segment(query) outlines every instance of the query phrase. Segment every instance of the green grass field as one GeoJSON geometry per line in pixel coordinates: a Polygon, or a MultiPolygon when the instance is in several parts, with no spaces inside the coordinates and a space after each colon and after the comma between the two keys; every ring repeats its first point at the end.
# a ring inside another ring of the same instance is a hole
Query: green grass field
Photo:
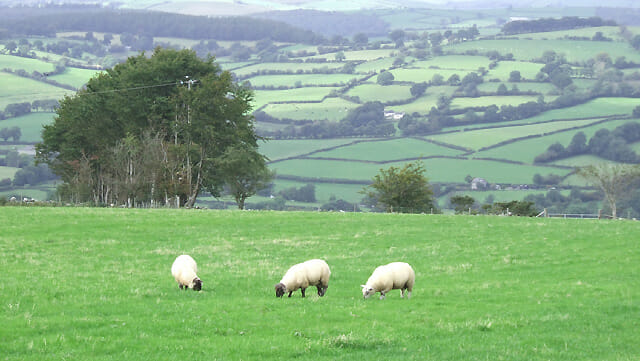
{"type": "Polygon", "coordinates": [[[361,76],[349,74],[294,74],[290,75],[260,75],[247,79],[251,84],[253,86],[261,87],[270,86],[279,87],[281,86],[294,88],[298,84],[302,86],[325,86],[346,85],[350,80],[360,78],[361,76]]]}
{"type": "Polygon", "coordinates": [[[451,108],[454,109],[474,107],[479,107],[492,105],[496,105],[499,107],[505,105],[511,105],[516,106],[524,103],[537,101],[538,96],[534,95],[518,95],[510,96],[504,95],[506,96],[491,96],[469,97],[464,97],[454,98],[451,103],[451,108]]]}
{"type": "Polygon", "coordinates": [[[484,77],[487,79],[499,79],[503,81],[509,80],[510,74],[513,71],[519,71],[522,78],[529,80],[533,80],[543,66],[543,64],[537,63],[526,62],[506,61],[500,61],[496,67],[488,71],[487,75],[484,77]]]}
{"type": "Polygon", "coordinates": [[[328,98],[323,101],[315,103],[298,103],[276,104],[268,104],[263,110],[271,116],[282,119],[283,118],[298,120],[321,120],[338,121],[344,118],[348,113],[348,111],[358,106],[357,104],[348,101],[341,98],[328,98]]]}
{"type": "Polygon", "coordinates": [[[585,126],[596,121],[591,119],[586,120],[566,121],[559,121],[547,123],[524,125],[512,127],[508,127],[484,129],[466,132],[460,132],[429,136],[426,138],[455,145],[459,145],[475,150],[502,142],[511,139],[534,135],[539,135],[560,130],[581,126],[585,126]]]}
{"type": "Polygon", "coordinates": [[[0,121],[0,128],[18,126],[21,130],[21,136],[20,141],[34,143],[41,141],[42,126],[52,123],[55,115],[54,113],[42,113],[38,112],[14,118],[5,119],[0,121]]]}
{"type": "Polygon", "coordinates": [[[453,156],[460,155],[461,151],[437,145],[429,142],[408,138],[374,141],[367,141],[334,149],[327,151],[315,153],[310,157],[323,157],[345,159],[376,161],[387,161],[405,158],[424,157],[437,155],[442,156],[453,156]]]}
{"type": "Polygon", "coordinates": [[[54,64],[35,59],[28,58],[9,55],[4,54],[0,54],[0,69],[4,69],[7,68],[15,71],[20,69],[24,70],[28,73],[31,73],[35,71],[42,73],[49,72],[54,70],[55,66],[54,64]]]}
{"type": "Polygon", "coordinates": [[[76,88],[79,88],[86,84],[92,77],[96,76],[100,72],[95,70],[74,68],[67,67],[63,73],[48,77],[63,84],[67,84],[71,85],[76,88]]]}
{"type": "Polygon", "coordinates": [[[332,90],[337,90],[341,88],[337,87],[302,87],[300,88],[277,90],[258,90],[254,91],[254,109],[257,109],[269,103],[276,102],[280,102],[284,100],[291,102],[308,101],[321,101],[326,96],[330,94],[332,90]]]}
{"type": "Polygon", "coordinates": [[[332,62],[333,63],[320,63],[322,64],[314,63],[265,63],[253,64],[245,67],[234,69],[232,72],[239,76],[244,76],[255,75],[262,71],[277,71],[294,73],[299,72],[311,72],[318,69],[333,69],[342,68],[345,64],[332,62]]]}
{"type": "Polygon", "coordinates": [[[495,50],[502,54],[512,53],[516,60],[529,61],[539,57],[546,51],[555,51],[566,55],[567,61],[572,62],[585,61],[604,51],[602,47],[606,46],[606,51],[613,60],[621,56],[625,56],[627,60],[640,61],[640,54],[634,51],[628,43],[624,42],[607,42],[603,46],[603,42],[585,41],[557,40],[530,40],[524,39],[510,40],[483,40],[466,42],[452,45],[444,48],[446,52],[449,49],[459,52],[464,52],[470,50],[477,50],[482,53],[493,50],[495,50]]]}
{"type": "Polygon", "coordinates": [[[72,94],[70,90],[60,88],[52,85],[27,78],[20,77],[15,75],[0,71],[0,84],[3,84],[0,88],[0,109],[4,109],[8,104],[26,102],[30,102],[37,99],[60,99],[66,94],[72,94]]]}
{"type": "Polygon", "coordinates": [[[61,359],[124,360],[278,360],[294,358],[321,360],[385,359],[458,360],[498,359],[509,360],[635,360],[640,354],[637,338],[640,286],[637,274],[640,257],[636,244],[640,231],[635,222],[428,215],[108,209],[0,207],[0,223],[6,226],[0,236],[0,265],[10,273],[0,285],[0,300],[3,323],[0,333],[4,360],[57,360],[61,359]],[[333,270],[326,297],[319,298],[312,287],[304,300],[298,291],[292,298],[276,299],[273,288],[290,265],[312,258],[324,258],[333,270]],[[411,299],[401,299],[397,290],[390,292],[386,300],[362,299],[360,288],[376,266],[393,261],[408,261],[416,271],[416,284],[411,299]],[[204,283],[202,292],[180,291],[170,273],[171,262],[181,253],[191,254],[198,263],[198,274],[204,283]]]}
{"type": "Polygon", "coordinates": [[[19,169],[17,168],[12,167],[0,166],[0,180],[8,178],[12,180],[15,174],[19,169]]]}
{"type": "Polygon", "coordinates": [[[405,101],[411,99],[410,86],[406,85],[389,85],[383,86],[378,84],[368,83],[364,83],[349,90],[345,95],[352,96],[357,96],[363,102],[367,102],[380,101],[384,102],[405,101]]]}

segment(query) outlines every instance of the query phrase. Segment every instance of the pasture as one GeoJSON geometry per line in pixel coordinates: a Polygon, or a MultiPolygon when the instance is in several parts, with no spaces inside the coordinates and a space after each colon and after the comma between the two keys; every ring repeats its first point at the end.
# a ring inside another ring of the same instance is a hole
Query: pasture
{"type": "Polygon", "coordinates": [[[298,120],[326,120],[338,122],[348,114],[348,111],[358,106],[357,104],[348,101],[341,98],[327,98],[320,102],[306,103],[267,104],[263,111],[277,118],[284,118],[298,120]]]}
{"type": "Polygon", "coordinates": [[[42,112],[35,112],[23,116],[11,118],[4,120],[0,120],[0,128],[18,126],[21,130],[21,134],[20,141],[34,143],[41,141],[42,137],[42,126],[52,123],[55,115],[54,113],[42,112]]]}
{"type": "MultiPolygon", "coordinates": [[[[516,60],[526,61],[530,61],[540,57],[546,51],[555,51],[566,56],[567,61],[574,62],[585,61],[602,52],[604,42],[562,40],[535,40],[522,39],[510,40],[483,40],[467,42],[447,46],[446,48],[457,52],[464,52],[468,50],[477,50],[482,53],[493,50],[497,51],[502,54],[512,53],[516,60]]],[[[627,42],[606,42],[607,53],[614,59],[621,56],[625,56],[627,60],[640,61],[640,56],[627,42]]]]}
{"type": "Polygon", "coordinates": [[[0,333],[3,360],[91,359],[96,360],[277,360],[294,358],[320,360],[386,359],[455,360],[501,359],[506,360],[632,360],[640,355],[637,339],[640,285],[637,275],[640,258],[636,243],[640,232],[635,222],[426,215],[168,210],[1,207],[0,223],[6,225],[0,235],[0,264],[9,274],[0,285],[0,301],[3,323],[0,333]],[[292,298],[276,299],[273,288],[290,265],[311,258],[324,258],[333,270],[326,297],[319,298],[311,287],[304,300],[298,291],[292,298]],[[400,299],[398,290],[390,292],[386,300],[362,299],[360,288],[376,266],[392,261],[407,261],[416,269],[416,285],[411,299],[400,299]],[[170,273],[171,262],[184,252],[197,259],[203,292],[180,291],[170,273]]]}

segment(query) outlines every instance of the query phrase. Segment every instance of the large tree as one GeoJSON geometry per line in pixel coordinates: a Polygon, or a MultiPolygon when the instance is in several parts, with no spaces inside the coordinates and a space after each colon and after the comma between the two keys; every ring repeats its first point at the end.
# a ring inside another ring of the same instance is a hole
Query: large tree
{"type": "Polygon", "coordinates": [[[387,212],[414,213],[429,212],[434,209],[433,196],[433,192],[427,178],[424,174],[426,170],[422,161],[406,163],[402,168],[392,167],[386,169],[380,169],[380,173],[374,176],[372,184],[364,188],[362,192],[367,197],[372,200],[375,205],[382,208],[387,212]]]}
{"type": "Polygon", "coordinates": [[[244,209],[246,199],[268,186],[273,178],[274,173],[266,167],[267,158],[262,155],[253,147],[236,145],[229,148],[220,159],[217,164],[217,168],[223,175],[228,192],[233,196],[239,209],[244,209]]]}
{"type": "MultiPolygon", "coordinates": [[[[85,88],[61,101],[53,124],[44,127],[42,142],[37,145],[37,159],[49,165],[51,169],[65,181],[67,189],[72,192],[74,184],[85,191],[88,185],[91,201],[109,203],[136,196],[135,202],[154,202],[193,206],[199,193],[204,189],[217,196],[224,187],[225,176],[216,168],[216,163],[230,147],[240,145],[256,148],[260,138],[256,135],[251,110],[252,91],[235,83],[230,73],[221,70],[212,57],[202,60],[191,50],[173,50],[157,48],[150,57],[142,53],[92,78],[85,88]],[[128,186],[131,194],[115,196],[116,188],[122,193],[123,175],[132,179],[153,179],[153,188],[139,195],[139,188],[128,186]],[[132,160],[148,152],[144,163],[132,160]],[[128,159],[132,161],[118,162],[113,159],[128,159]],[[128,168],[116,171],[117,166],[128,168]],[[155,169],[149,174],[148,167],[155,169]],[[132,176],[144,174],[138,178],[132,176]]],[[[79,191],[75,196],[82,200],[79,191]]]]}
{"type": "Polygon", "coordinates": [[[594,184],[603,191],[606,202],[610,208],[614,219],[617,217],[617,203],[625,196],[631,197],[632,193],[628,190],[640,176],[640,166],[627,164],[613,163],[600,163],[579,168],[577,174],[594,184]]]}

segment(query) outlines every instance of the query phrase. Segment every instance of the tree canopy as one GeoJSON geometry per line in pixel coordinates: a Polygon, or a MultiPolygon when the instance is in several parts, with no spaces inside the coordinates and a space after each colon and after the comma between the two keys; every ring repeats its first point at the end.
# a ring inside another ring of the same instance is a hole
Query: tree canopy
{"type": "Polygon", "coordinates": [[[375,205],[383,209],[387,212],[412,213],[430,212],[434,209],[433,192],[424,173],[426,169],[421,161],[406,163],[402,168],[392,167],[386,169],[380,169],[380,173],[374,176],[372,184],[364,188],[362,192],[367,197],[372,200],[375,205]]]}
{"type": "MultiPolygon", "coordinates": [[[[46,163],[65,183],[62,189],[72,200],[134,205],[138,203],[175,204],[182,206],[193,206],[200,191],[205,190],[218,197],[229,177],[219,165],[231,147],[237,147],[256,154],[259,138],[255,133],[251,109],[252,91],[233,82],[230,73],[221,70],[212,57],[202,60],[191,50],[180,51],[157,48],[150,57],[142,53],[92,78],[84,89],[60,101],[53,124],[44,127],[42,142],[37,145],[37,161],[46,163]]],[[[256,167],[265,167],[265,162],[253,162],[256,167]]]]}

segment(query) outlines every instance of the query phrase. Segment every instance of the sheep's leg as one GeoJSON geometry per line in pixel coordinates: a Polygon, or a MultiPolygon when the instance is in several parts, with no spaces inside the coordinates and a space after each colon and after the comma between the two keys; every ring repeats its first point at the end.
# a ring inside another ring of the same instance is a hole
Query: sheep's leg
{"type": "Polygon", "coordinates": [[[292,292],[293,291],[289,292],[288,297],[290,298],[292,296],[292,292]]]}
{"type": "Polygon", "coordinates": [[[183,289],[183,285],[181,284],[179,284],[179,289],[182,290],[183,289]]]}
{"type": "Polygon", "coordinates": [[[411,295],[411,291],[407,291],[407,298],[410,299],[411,295]]]}
{"type": "Polygon", "coordinates": [[[304,298],[305,296],[305,291],[306,289],[305,288],[301,288],[302,297],[304,298]]]}
{"type": "Polygon", "coordinates": [[[384,300],[385,298],[385,293],[381,291],[381,293],[380,300],[384,300]]]}
{"type": "Polygon", "coordinates": [[[401,290],[401,298],[404,298],[405,289],[403,287],[401,290]]]}

